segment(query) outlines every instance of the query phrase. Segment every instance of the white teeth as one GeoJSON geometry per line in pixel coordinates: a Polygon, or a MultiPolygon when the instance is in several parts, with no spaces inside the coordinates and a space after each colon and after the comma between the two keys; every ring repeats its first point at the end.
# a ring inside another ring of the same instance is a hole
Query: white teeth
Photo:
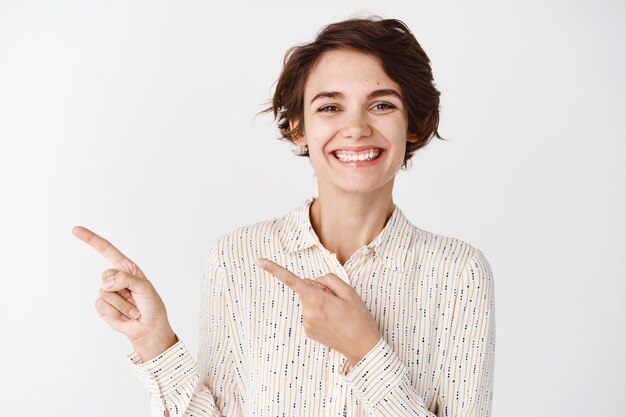
{"type": "Polygon", "coordinates": [[[376,159],[380,154],[382,150],[378,149],[376,150],[372,150],[368,152],[359,154],[359,153],[340,151],[335,152],[336,157],[343,162],[363,161],[376,159]]]}

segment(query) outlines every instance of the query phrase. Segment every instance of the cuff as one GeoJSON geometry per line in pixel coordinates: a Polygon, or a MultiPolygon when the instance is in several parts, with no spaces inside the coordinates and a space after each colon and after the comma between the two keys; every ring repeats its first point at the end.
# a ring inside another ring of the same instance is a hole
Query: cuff
{"type": "Polygon", "coordinates": [[[163,396],[169,393],[188,380],[196,375],[198,371],[197,364],[183,343],[180,339],[178,342],[159,355],[152,359],[145,362],[134,351],[128,354],[126,358],[135,372],[140,381],[152,395],[163,396]]]}
{"type": "Polygon", "coordinates": [[[406,367],[390,345],[389,345],[382,336],[378,343],[353,367],[349,367],[347,360],[343,365],[341,371],[341,377],[360,399],[370,407],[374,408],[392,391],[401,384],[403,375],[406,373],[406,367]]]}

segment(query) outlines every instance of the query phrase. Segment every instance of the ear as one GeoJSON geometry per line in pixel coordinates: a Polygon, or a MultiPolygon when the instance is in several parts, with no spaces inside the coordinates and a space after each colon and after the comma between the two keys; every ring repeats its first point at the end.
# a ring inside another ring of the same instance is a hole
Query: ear
{"type": "MultiPolygon", "coordinates": [[[[306,145],[306,138],[303,133],[302,136],[296,137],[292,137],[293,142],[297,145],[302,147],[306,145]]],[[[298,126],[298,120],[296,119],[290,119],[289,122],[289,126],[290,130],[294,130],[293,129],[298,126]]]]}
{"type": "Polygon", "coordinates": [[[407,132],[407,141],[413,143],[418,141],[418,135],[413,133],[407,132]]]}

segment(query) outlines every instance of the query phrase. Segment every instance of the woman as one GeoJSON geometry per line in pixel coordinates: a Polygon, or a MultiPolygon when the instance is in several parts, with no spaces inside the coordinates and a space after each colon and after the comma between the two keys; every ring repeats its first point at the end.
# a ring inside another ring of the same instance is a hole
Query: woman
{"type": "Polygon", "coordinates": [[[395,19],[350,19],[326,26],[314,42],[290,49],[271,106],[284,138],[297,144],[310,159],[318,178],[318,194],[283,217],[239,228],[212,243],[203,287],[199,354],[196,362],[170,326],[162,300],[138,267],[105,240],[80,226],[73,233],[97,249],[116,266],[105,271],[96,309],[106,322],[129,338],[135,351],[128,358],[151,394],[153,415],[224,416],[344,416],[488,416],[491,410],[495,340],[494,286],[491,270],[482,252],[463,241],[422,230],[411,224],[391,199],[395,175],[406,166],[413,153],[437,135],[439,92],[435,89],[428,58],[405,24],[395,19]]]}

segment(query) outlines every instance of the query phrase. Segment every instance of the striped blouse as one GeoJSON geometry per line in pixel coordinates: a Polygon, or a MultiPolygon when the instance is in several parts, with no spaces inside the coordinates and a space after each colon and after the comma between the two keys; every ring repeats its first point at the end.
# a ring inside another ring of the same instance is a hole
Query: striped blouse
{"type": "Polygon", "coordinates": [[[211,246],[202,287],[199,355],[195,361],[181,340],[156,358],[143,362],[134,351],[126,357],[150,394],[152,416],[163,416],[167,408],[170,416],[467,416],[490,416],[493,395],[495,336],[494,284],[490,266],[480,250],[458,239],[435,234],[412,225],[397,206],[382,230],[371,243],[360,248],[342,266],[334,254],[322,246],[310,222],[309,209],[314,197],[310,197],[304,204],[282,217],[239,228],[218,238],[211,246]],[[330,273],[335,274],[354,288],[370,311],[382,335],[381,339],[358,363],[351,367],[342,354],[306,336],[299,296],[277,278],[257,266],[253,261],[260,257],[268,258],[302,277],[314,278],[330,273]]]}

